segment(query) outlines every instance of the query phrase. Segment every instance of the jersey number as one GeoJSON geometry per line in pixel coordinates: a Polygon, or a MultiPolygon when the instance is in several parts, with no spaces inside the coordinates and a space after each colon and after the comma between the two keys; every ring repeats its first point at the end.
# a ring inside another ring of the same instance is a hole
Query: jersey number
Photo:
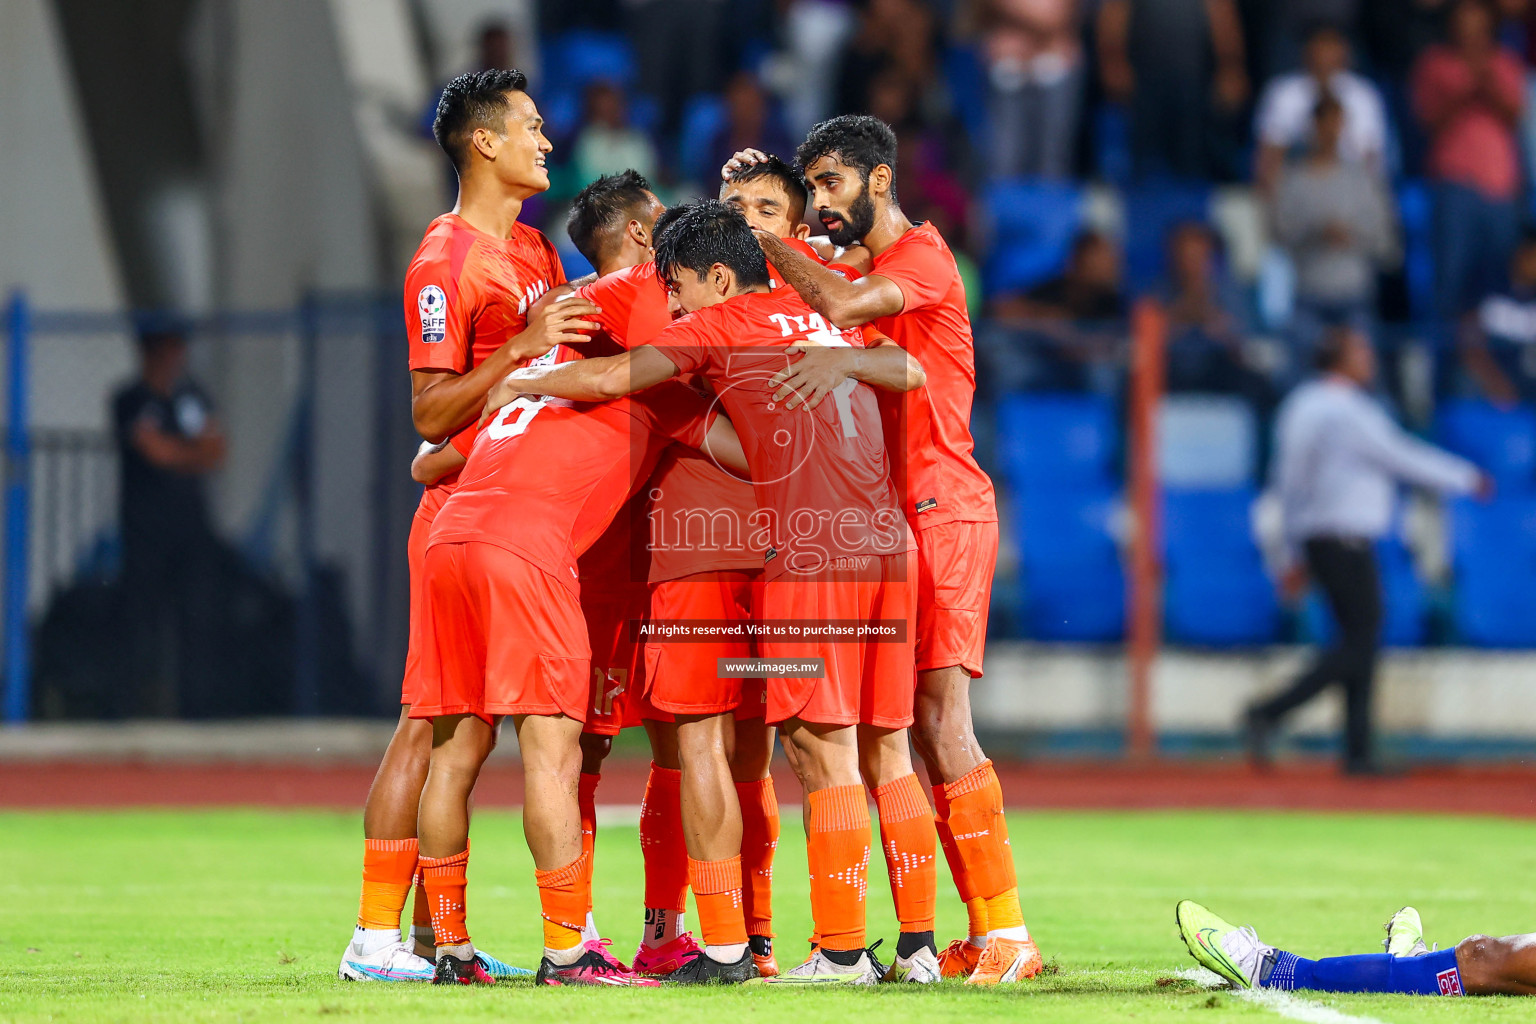
{"type": "Polygon", "coordinates": [[[541,399],[522,396],[505,405],[485,430],[494,441],[519,436],[527,430],[532,420],[545,405],[541,399]]]}
{"type": "MultiPolygon", "coordinates": [[[[813,312],[804,317],[775,313],[768,318],[779,325],[782,337],[789,337],[797,331],[804,334],[807,343],[824,347],[851,347],[840,329],[830,326],[819,313],[813,312]]],[[[850,377],[832,391],[832,396],[844,437],[852,438],[858,436],[857,424],[853,416],[851,401],[851,396],[858,382],[850,377]]]]}

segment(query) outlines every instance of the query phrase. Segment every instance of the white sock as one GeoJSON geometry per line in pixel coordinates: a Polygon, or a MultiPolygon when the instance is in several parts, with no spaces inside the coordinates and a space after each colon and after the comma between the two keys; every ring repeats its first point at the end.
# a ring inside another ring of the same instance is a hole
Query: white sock
{"type": "Polygon", "coordinates": [[[662,946],[678,937],[684,930],[684,913],[664,908],[654,908],[646,907],[645,912],[645,925],[642,937],[642,945],[651,948],[662,946]]]}
{"type": "Polygon", "coordinates": [[[468,962],[474,958],[475,950],[472,943],[467,942],[462,944],[446,945],[440,945],[436,947],[436,953],[438,960],[445,955],[451,955],[462,961],[468,962]]]}
{"type": "Polygon", "coordinates": [[[988,939],[988,935],[969,935],[967,940],[970,945],[979,948],[984,948],[988,939]]]}
{"type": "Polygon", "coordinates": [[[595,919],[593,913],[589,911],[586,916],[585,922],[581,932],[582,944],[588,942],[601,940],[601,935],[595,923],[595,919]]]}
{"type": "Polygon", "coordinates": [[[991,930],[988,934],[988,938],[999,938],[1020,941],[1026,941],[1030,938],[1027,926],[1023,925],[1017,927],[996,929],[991,930]]]}
{"type": "Polygon", "coordinates": [[[388,929],[371,929],[358,926],[354,931],[352,945],[362,955],[369,955],[383,948],[401,941],[400,933],[396,930],[388,929]]]}
{"type": "Polygon", "coordinates": [[[747,947],[745,943],[718,945],[705,945],[704,950],[705,954],[717,962],[724,963],[735,963],[741,959],[747,947]]]}
{"type": "Polygon", "coordinates": [[[545,947],[543,953],[544,957],[556,965],[565,966],[575,963],[586,952],[582,943],[568,949],[556,950],[545,947]]]}

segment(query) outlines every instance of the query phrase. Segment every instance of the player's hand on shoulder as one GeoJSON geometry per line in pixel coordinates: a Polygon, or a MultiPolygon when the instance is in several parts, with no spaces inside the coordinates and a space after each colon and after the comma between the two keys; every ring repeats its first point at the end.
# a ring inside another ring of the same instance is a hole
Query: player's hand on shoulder
{"type": "Polygon", "coordinates": [[[762,151],[751,148],[747,148],[736,152],[721,168],[721,174],[722,180],[726,180],[736,171],[742,168],[767,161],[769,156],[762,151]]]}
{"type": "Polygon", "coordinates": [[[849,347],[826,347],[818,345],[797,346],[785,350],[787,355],[801,355],[800,359],[778,372],[770,379],[770,383],[781,385],[774,395],[774,401],[783,401],[787,410],[803,405],[808,411],[817,408],[824,398],[847,380],[853,373],[853,349],[849,347]]]}
{"type": "Polygon", "coordinates": [[[601,325],[593,318],[602,312],[600,308],[588,299],[568,290],[555,289],[540,298],[529,310],[526,329],[513,340],[519,345],[519,358],[537,358],[561,344],[578,344],[588,341],[591,333],[600,329],[601,325]]]}

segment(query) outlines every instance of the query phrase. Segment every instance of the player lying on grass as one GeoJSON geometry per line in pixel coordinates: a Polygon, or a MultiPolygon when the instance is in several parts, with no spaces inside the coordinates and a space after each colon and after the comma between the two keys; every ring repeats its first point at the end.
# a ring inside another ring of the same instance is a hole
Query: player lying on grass
{"type": "MultiPolygon", "coordinates": [[[[431,441],[451,440],[444,448],[456,461],[474,438],[474,423],[491,383],[528,359],[547,357],[559,344],[585,341],[583,316],[597,310],[583,299],[539,297],[565,280],[555,247],[537,229],[518,222],[524,200],[549,188],[545,159],[552,147],[543,134],[541,118],[520,72],[497,70],[459,76],[443,90],[434,121],[434,134],[457,171],[460,192],[454,210],[433,220],[407,272],[404,297],[415,426],[431,441]]],[[[427,981],[432,977],[434,940],[419,880],[410,944],[401,941],[400,918],[418,868],[417,811],[431,749],[431,725],[406,713],[419,688],[422,563],[433,519],[454,487],[454,476],[439,474],[424,491],[411,528],[407,554],[410,583],[410,636],[401,695],[402,713],[367,798],[360,906],[354,933],[343,954],[338,974],[350,980],[427,981]]],[[[507,977],[516,972],[491,956],[484,959],[494,973],[507,977]]]]}
{"type": "Polygon", "coordinates": [[[544,923],[544,953],[537,975],[541,984],[648,985],[608,957],[602,943],[582,940],[591,891],[590,856],[583,848],[578,789],[582,758],[580,736],[588,705],[590,652],[579,602],[576,563],[652,469],[664,446],[673,440],[708,449],[719,459],[745,470],[734,431],[706,400],[680,385],[635,399],[591,406],[516,398],[483,424],[454,492],[436,517],[424,562],[426,604],[421,694],[410,716],[432,720],[433,746],[418,822],[421,862],[437,941],[435,983],[490,984],[467,930],[468,802],[502,716],[511,716],[518,736],[524,779],[524,829],[533,858],[544,923]]]}
{"type": "MultiPolygon", "coordinates": [[[[970,920],[969,940],[952,942],[940,957],[944,977],[966,976],[975,985],[1030,978],[1042,968],[1042,958],[1023,921],[999,780],[975,736],[969,700],[970,681],[981,675],[987,617],[998,543],[997,515],[992,482],[975,461],[969,423],[975,384],[972,331],[961,278],[952,252],[932,224],[910,222],[896,198],[897,138],[888,125],[868,115],[845,115],[814,126],[796,153],[817,216],[835,245],[863,245],[872,256],[868,274],[849,281],[765,232],[757,235],[770,262],[819,314],[843,329],[871,323],[916,357],[928,371],[927,387],[881,404],[889,451],[905,465],[901,501],[917,540],[917,694],[912,739],[932,783],[940,839],[970,920]]],[[[800,389],[836,387],[847,373],[841,352],[814,352],[800,361],[790,382],[800,389]]],[[[765,158],[759,151],[742,151],[723,167],[723,177],[765,158]]]]}
{"type": "MultiPolygon", "coordinates": [[[[871,847],[864,781],[875,794],[902,935],[897,948],[913,980],[938,980],[933,947],[934,845],[930,809],[912,770],[907,737],[913,694],[911,589],[905,577],[912,543],[890,479],[873,391],[852,380],[815,408],[791,409],[774,398],[791,349],[851,343],[786,287],[771,291],[766,263],[740,211],[719,202],[702,201],[669,211],[658,224],[656,266],[685,315],[661,333],[654,344],[614,357],[514,372],[492,394],[498,400],[503,389],[593,400],[643,391],[684,372],[707,376],[739,428],[768,535],[761,619],[895,623],[893,642],[772,639],[759,644],[765,657],[823,660],[824,674],[768,680],[768,722],[780,722],[787,753],[807,795],[811,900],[819,944],[808,960],[770,983],[876,983],[885,973],[866,946],[864,878],[871,847]]],[[[922,367],[893,345],[862,351],[864,370],[893,391],[921,387],[922,367]]],[[[732,967],[705,956],[691,966],[723,979],[732,967]]],[[[734,919],[727,932],[722,908],[721,935],[743,933],[734,919]]]]}
{"type": "Polygon", "coordinates": [[[1176,915],[1182,939],[1197,962],[1239,988],[1303,989],[1348,993],[1392,993],[1451,996],[1500,994],[1536,996],[1536,933],[1498,938],[1482,935],[1467,937],[1451,949],[1432,950],[1425,944],[1419,911],[1406,906],[1387,922],[1386,953],[1333,957],[1313,960],[1264,944],[1251,927],[1234,927],[1199,904],[1186,900],[1177,904],[1176,915]]]}

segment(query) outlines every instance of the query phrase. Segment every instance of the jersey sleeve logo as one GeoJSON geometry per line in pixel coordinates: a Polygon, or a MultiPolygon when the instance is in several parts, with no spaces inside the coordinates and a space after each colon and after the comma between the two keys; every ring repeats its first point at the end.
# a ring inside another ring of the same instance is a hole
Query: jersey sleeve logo
{"type": "Polygon", "coordinates": [[[418,292],[418,310],[421,322],[421,335],[423,343],[435,343],[443,341],[446,335],[446,296],[442,289],[436,285],[428,284],[418,292]]]}

